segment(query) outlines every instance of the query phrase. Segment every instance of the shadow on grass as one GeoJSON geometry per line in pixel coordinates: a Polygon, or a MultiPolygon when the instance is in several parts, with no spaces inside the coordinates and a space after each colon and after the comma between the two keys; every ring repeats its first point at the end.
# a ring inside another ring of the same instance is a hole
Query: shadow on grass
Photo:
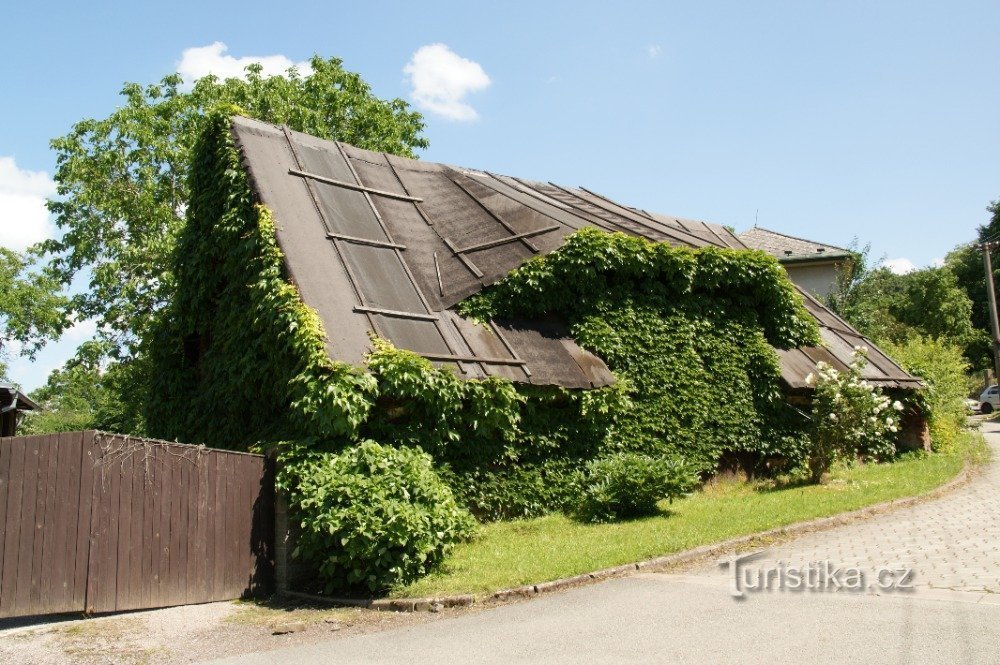
{"type": "Polygon", "coordinates": [[[584,526],[600,526],[613,524],[636,523],[669,517],[676,514],[674,510],[657,506],[655,512],[619,517],[612,519],[596,519],[590,516],[575,514],[568,514],[568,517],[576,524],[584,526]]]}
{"type": "Polygon", "coordinates": [[[762,483],[757,484],[754,488],[755,493],[767,494],[808,487],[817,486],[817,484],[804,477],[794,476],[788,476],[775,479],[762,483]]]}

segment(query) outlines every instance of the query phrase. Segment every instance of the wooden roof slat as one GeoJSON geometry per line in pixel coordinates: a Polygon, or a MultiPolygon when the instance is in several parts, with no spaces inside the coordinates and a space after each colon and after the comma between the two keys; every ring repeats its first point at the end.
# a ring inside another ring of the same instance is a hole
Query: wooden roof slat
{"type": "Polygon", "coordinates": [[[297,169],[289,169],[289,174],[313,180],[327,184],[369,194],[373,194],[393,199],[421,203],[423,199],[367,187],[339,180],[297,169]]]}

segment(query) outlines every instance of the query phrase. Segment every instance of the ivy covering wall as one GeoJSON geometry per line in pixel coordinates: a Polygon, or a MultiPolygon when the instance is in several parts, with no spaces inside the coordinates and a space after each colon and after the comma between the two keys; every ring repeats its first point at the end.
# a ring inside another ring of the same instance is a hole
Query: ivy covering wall
{"type": "Polygon", "coordinates": [[[296,470],[295,460],[320,451],[335,453],[367,439],[398,447],[419,447],[428,454],[461,503],[485,519],[539,514],[566,507],[579,492],[585,463],[623,451],[683,459],[704,473],[713,469],[724,451],[794,456],[801,437],[793,413],[781,400],[777,355],[773,349],[818,343],[818,330],[776,260],[764,253],[711,248],[692,250],[589,229],[576,232],[558,252],[532,259],[500,282],[463,303],[460,310],[472,318],[554,316],[565,319],[578,343],[602,357],[619,379],[615,385],[590,392],[519,385],[499,378],[470,382],[377,338],[365,368],[356,368],[328,359],[322,324],[287,279],[269,210],[255,204],[229,130],[227,114],[214,114],[195,148],[190,178],[192,201],[174,261],[179,293],[156,324],[156,343],[151,351],[155,378],[146,413],[151,436],[232,448],[278,443],[288,469],[296,470]]]}

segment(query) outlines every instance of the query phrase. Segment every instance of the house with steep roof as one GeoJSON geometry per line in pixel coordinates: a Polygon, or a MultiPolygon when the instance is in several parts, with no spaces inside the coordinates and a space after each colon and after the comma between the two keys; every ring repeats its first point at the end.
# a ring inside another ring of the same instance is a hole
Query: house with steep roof
{"type": "Polygon", "coordinates": [[[802,289],[824,301],[836,287],[839,277],[844,271],[849,270],[854,259],[853,254],[847,249],[792,236],[756,226],[738,235],[740,239],[749,248],[764,250],[779,260],[785,268],[791,280],[802,289]]]}

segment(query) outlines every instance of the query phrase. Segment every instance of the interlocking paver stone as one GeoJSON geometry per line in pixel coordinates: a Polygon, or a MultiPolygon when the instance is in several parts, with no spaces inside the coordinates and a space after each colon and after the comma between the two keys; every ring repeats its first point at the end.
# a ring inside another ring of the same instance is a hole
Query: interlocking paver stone
{"type": "MultiPolygon", "coordinates": [[[[873,571],[885,567],[904,566],[913,568],[915,589],[945,588],[968,592],[1000,594],[1000,423],[985,423],[982,429],[994,453],[994,460],[972,481],[940,498],[820,532],[802,535],[772,548],[762,557],[754,561],[754,566],[769,567],[782,562],[786,565],[801,566],[816,561],[829,561],[838,566],[853,566],[873,571]]],[[[706,567],[700,574],[719,575],[718,568],[706,567]]]]}

